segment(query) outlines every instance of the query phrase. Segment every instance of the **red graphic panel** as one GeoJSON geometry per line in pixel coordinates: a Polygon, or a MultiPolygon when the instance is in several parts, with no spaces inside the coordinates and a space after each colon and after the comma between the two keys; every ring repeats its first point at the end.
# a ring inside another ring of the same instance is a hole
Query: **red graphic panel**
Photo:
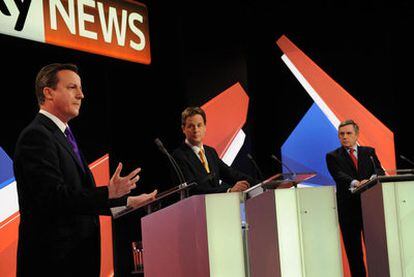
{"type": "Polygon", "coordinates": [[[0,276],[16,276],[16,262],[17,252],[18,232],[18,228],[20,220],[20,216],[19,212],[17,212],[11,216],[7,219],[0,223],[0,276]]]}
{"type": "Polygon", "coordinates": [[[360,127],[359,144],[374,147],[382,164],[385,169],[396,169],[394,142],[394,134],[385,125],[372,114],[343,88],[308,57],[286,37],[282,36],[277,42],[278,45],[303,76],[316,92],[321,99],[329,108],[340,122],[347,119],[354,119],[360,127]]]}
{"type": "Polygon", "coordinates": [[[223,156],[246,121],[249,99],[246,93],[240,84],[241,83],[237,83],[232,86],[202,106],[203,110],[206,112],[207,120],[207,130],[204,143],[215,148],[220,157],[224,157],[223,156]]]}
{"type": "MultiPolygon", "coordinates": [[[[101,240],[101,277],[113,276],[114,271],[113,266],[113,258],[112,235],[112,226],[111,217],[107,216],[100,216],[101,240]]],[[[107,154],[90,164],[90,168],[92,172],[97,186],[105,186],[109,184],[110,177],[109,168],[109,155],[107,154]]]]}

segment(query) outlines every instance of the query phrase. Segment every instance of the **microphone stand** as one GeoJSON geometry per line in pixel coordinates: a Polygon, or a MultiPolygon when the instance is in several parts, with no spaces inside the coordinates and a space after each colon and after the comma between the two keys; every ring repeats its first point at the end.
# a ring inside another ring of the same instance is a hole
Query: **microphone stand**
{"type": "MultiPolygon", "coordinates": [[[[187,186],[187,182],[186,182],[183,174],[180,168],[175,160],[172,156],[167,150],[159,138],[156,138],[154,141],[155,143],[159,148],[161,152],[167,156],[178,178],[180,183],[179,187],[181,188],[185,188],[187,186]]],[[[187,190],[181,190],[180,193],[180,199],[182,200],[188,196],[187,190]]]]}
{"type": "Polygon", "coordinates": [[[254,167],[257,173],[259,178],[260,178],[260,181],[263,181],[264,179],[262,172],[259,167],[258,165],[250,153],[248,153],[247,156],[249,160],[250,160],[254,167]]]}
{"type": "MultiPolygon", "coordinates": [[[[279,163],[282,167],[285,167],[292,176],[292,180],[294,180],[296,176],[296,173],[293,171],[284,163],[274,155],[272,153],[271,158],[273,159],[279,163]]],[[[297,187],[297,185],[295,181],[294,187],[297,187]]]]}

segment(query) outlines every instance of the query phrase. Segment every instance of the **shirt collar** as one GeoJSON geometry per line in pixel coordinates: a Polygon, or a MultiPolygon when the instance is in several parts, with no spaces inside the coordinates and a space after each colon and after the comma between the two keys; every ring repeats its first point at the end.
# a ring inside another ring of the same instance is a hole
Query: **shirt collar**
{"type": "Polygon", "coordinates": [[[203,145],[201,145],[201,147],[196,146],[192,145],[186,138],[185,142],[193,151],[195,153],[198,155],[200,150],[203,150],[201,151],[205,152],[204,149],[203,145]]]}
{"type": "Polygon", "coordinates": [[[44,115],[54,122],[60,130],[64,133],[66,128],[68,127],[68,125],[64,123],[57,117],[49,112],[48,112],[45,110],[41,109],[40,108],[39,113],[44,115]]]}
{"type": "Polygon", "coordinates": [[[357,154],[358,152],[358,146],[356,143],[356,145],[350,148],[348,148],[346,149],[348,153],[350,153],[350,149],[353,148],[354,149],[354,153],[357,154]]]}

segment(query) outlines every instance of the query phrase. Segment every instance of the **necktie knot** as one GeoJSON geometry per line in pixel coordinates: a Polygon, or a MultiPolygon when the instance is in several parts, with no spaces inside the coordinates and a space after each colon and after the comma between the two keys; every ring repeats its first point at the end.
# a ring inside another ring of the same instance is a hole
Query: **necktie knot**
{"type": "Polygon", "coordinates": [[[66,128],[64,132],[68,139],[69,140],[73,140],[74,138],[73,134],[70,129],[71,128],[67,127],[66,128]]]}

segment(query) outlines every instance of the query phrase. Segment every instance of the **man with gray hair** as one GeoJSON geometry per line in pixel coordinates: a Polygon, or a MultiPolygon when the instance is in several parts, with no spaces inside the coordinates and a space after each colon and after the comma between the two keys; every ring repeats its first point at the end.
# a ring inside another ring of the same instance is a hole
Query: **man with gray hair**
{"type": "Polygon", "coordinates": [[[326,155],[326,161],[328,169],[336,184],[336,190],[339,221],[352,276],[355,277],[366,277],[366,272],[363,257],[361,234],[363,235],[363,228],[361,204],[360,194],[350,192],[355,188],[364,184],[371,178],[376,175],[383,175],[384,173],[374,148],[361,146],[357,145],[359,133],[359,126],[352,120],[347,120],[340,123],[338,130],[338,137],[342,146],[326,155]]]}

